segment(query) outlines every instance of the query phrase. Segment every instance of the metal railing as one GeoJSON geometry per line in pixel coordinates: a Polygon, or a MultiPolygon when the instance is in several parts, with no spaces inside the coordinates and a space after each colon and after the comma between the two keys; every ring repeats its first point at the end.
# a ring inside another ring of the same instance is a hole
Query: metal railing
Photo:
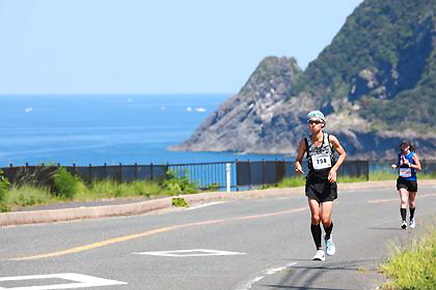
{"type": "MultiPolygon", "coordinates": [[[[112,179],[118,182],[131,182],[137,180],[165,180],[168,176],[168,172],[172,172],[177,178],[188,178],[189,182],[198,184],[200,190],[237,190],[248,187],[261,185],[278,184],[284,177],[295,177],[294,162],[281,160],[269,161],[237,161],[201,163],[156,165],[152,163],[145,165],[125,165],[81,166],[62,166],[69,172],[87,182],[91,182],[97,180],[112,179]]],[[[13,184],[31,183],[37,185],[53,186],[53,176],[60,165],[20,166],[11,166],[1,168],[5,177],[13,184]]],[[[342,176],[361,177],[367,181],[371,172],[393,172],[390,167],[393,161],[347,160],[340,168],[338,174],[342,176]]],[[[421,160],[422,173],[436,173],[436,160],[421,160]]],[[[303,169],[307,172],[307,163],[303,161],[303,169]]]]}
{"type": "Polygon", "coordinates": [[[203,190],[211,190],[216,189],[221,190],[229,187],[232,188],[236,188],[237,184],[233,182],[236,180],[235,161],[231,161],[229,162],[219,162],[203,163],[181,164],[168,164],[168,170],[172,171],[180,178],[187,177],[193,183],[198,183],[199,188],[203,190]],[[230,176],[228,176],[228,170],[230,170],[230,176]]]}

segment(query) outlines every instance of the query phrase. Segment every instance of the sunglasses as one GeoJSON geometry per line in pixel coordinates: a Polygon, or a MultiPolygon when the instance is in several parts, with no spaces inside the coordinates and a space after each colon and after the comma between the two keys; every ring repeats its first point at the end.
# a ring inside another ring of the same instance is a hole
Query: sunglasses
{"type": "Polygon", "coordinates": [[[309,120],[308,123],[312,125],[313,124],[317,124],[315,125],[322,123],[322,121],[318,120],[309,120]]]}

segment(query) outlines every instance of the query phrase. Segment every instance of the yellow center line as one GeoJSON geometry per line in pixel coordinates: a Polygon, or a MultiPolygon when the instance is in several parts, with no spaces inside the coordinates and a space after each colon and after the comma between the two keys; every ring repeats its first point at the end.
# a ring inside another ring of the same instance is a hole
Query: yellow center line
{"type": "Polygon", "coordinates": [[[306,207],[299,208],[283,211],[263,214],[246,216],[225,219],[209,220],[199,222],[177,225],[160,228],[148,231],[141,233],[122,236],[98,242],[68,249],[59,251],[36,255],[9,259],[9,260],[14,261],[18,261],[33,260],[45,258],[56,257],[76,253],[107,246],[118,243],[125,242],[131,240],[154,235],[175,230],[178,229],[196,226],[210,225],[214,224],[223,223],[234,221],[248,220],[294,213],[300,212],[305,210],[308,208],[306,207]]]}
{"type": "MultiPolygon", "coordinates": [[[[374,204],[388,202],[395,202],[399,201],[399,198],[393,198],[391,199],[382,199],[370,200],[366,202],[368,203],[372,203],[374,204]]],[[[422,198],[432,197],[436,196],[436,193],[433,193],[429,194],[421,194],[423,195],[417,194],[417,198],[421,199],[422,198]]]]}

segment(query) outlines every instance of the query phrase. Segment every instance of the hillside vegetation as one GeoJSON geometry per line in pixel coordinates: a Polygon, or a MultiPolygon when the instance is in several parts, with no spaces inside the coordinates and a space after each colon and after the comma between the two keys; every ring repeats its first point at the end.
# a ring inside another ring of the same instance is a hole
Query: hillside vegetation
{"type": "Polygon", "coordinates": [[[435,13],[436,9],[436,0],[409,1],[387,0],[388,1],[368,0],[360,5],[347,20],[345,24],[329,46],[324,49],[317,59],[308,66],[294,90],[290,90],[290,96],[303,92],[310,92],[311,96],[321,99],[322,109],[328,113],[336,112],[347,108],[348,104],[356,105],[358,115],[375,123],[379,121],[383,128],[395,130],[402,129],[413,129],[426,133],[429,129],[435,130],[436,120],[436,51],[435,47],[436,23],[435,13]],[[344,100],[340,106],[334,100],[344,100]]]}
{"type": "Polygon", "coordinates": [[[303,72],[293,57],[266,57],[259,65],[239,93],[228,100],[200,126],[187,141],[171,149],[178,150],[250,152],[255,153],[295,153],[296,147],[303,134],[307,133],[305,119],[308,110],[321,109],[327,116],[327,130],[339,137],[349,156],[356,158],[392,158],[398,149],[398,143],[405,138],[413,139],[422,157],[435,158],[436,149],[436,0],[366,0],[354,10],[332,41],[303,72]]]}

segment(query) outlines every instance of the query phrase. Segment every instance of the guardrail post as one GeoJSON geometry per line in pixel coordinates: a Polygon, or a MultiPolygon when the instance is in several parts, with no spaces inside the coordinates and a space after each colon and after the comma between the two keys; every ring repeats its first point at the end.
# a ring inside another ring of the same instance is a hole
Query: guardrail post
{"type": "Polygon", "coordinates": [[[251,171],[250,162],[251,161],[247,160],[248,170],[248,187],[250,191],[251,189],[251,171]]]}
{"type": "Polygon", "coordinates": [[[119,166],[119,183],[122,183],[123,182],[122,173],[122,164],[120,161],[119,166]]]}
{"type": "Polygon", "coordinates": [[[230,192],[231,190],[231,163],[226,163],[226,188],[227,192],[230,192]]]}
{"type": "MultiPolygon", "coordinates": [[[[262,183],[264,188],[266,187],[266,183],[265,170],[265,161],[266,160],[262,159],[262,183]]],[[[276,159],[275,164],[276,166],[277,161],[276,159]]]]}
{"type": "Polygon", "coordinates": [[[361,163],[360,159],[357,159],[356,164],[356,173],[357,177],[359,177],[360,179],[361,175],[361,169],[360,167],[361,163]]]}
{"type": "Polygon", "coordinates": [[[236,183],[235,181],[236,185],[236,191],[239,191],[239,187],[238,174],[238,164],[239,160],[237,159],[235,160],[236,176],[236,183]]]}
{"type": "Polygon", "coordinates": [[[366,181],[369,181],[369,167],[370,165],[368,160],[366,160],[365,164],[366,162],[366,181]]]}

